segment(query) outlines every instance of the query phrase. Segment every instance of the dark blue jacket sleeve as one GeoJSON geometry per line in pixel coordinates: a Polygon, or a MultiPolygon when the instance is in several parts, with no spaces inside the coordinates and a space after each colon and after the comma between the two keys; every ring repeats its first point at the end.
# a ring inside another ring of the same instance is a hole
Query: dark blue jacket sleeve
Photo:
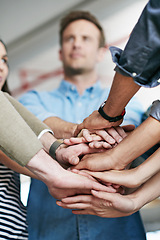
{"type": "Polygon", "coordinates": [[[116,64],[115,70],[119,72],[124,75],[132,77],[136,83],[142,86],[149,87],[154,87],[160,84],[160,79],[159,81],[160,75],[160,0],[150,0],[144,9],[139,19],[132,32],[124,51],[120,49],[113,47],[110,48],[113,60],[116,64]]]}

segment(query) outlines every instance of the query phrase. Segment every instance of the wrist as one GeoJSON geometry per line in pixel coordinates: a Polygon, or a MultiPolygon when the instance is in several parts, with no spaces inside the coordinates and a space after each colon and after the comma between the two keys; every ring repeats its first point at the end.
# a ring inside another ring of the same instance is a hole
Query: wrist
{"type": "Polygon", "coordinates": [[[117,147],[116,145],[116,147],[111,149],[112,150],[108,150],[110,151],[110,155],[112,159],[112,161],[114,164],[113,169],[116,170],[121,170],[125,169],[128,164],[125,162],[125,159],[122,152],[120,147],[119,146],[120,142],[117,147]]]}
{"type": "Polygon", "coordinates": [[[78,124],[73,123],[69,122],[65,122],[65,126],[61,129],[61,133],[58,138],[61,138],[66,139],[70,138],[74,136],[74,133],[76,129],[78,124]]]}
{"type": "Polygon", "coordinates": [[[45,149],[41,149],[28,163],[26,166],[28,169],[36,175],[37,175],[39,179],[45,183],[49,181],[53,181],[54,176],[55,166],[57,164],[55,160],[54,162],[53,159],[43,150],[45,149]]]}
{"type": "Polygon", "coordinates": [[[110,115],[110,116],[106,113],[106,109],[104,108],[105,106],[106,101],[103,103],[102,104],[99,108],[98,111],[101,116],[106,120],[110,122],[116,122],[122,120],[126,112],[125,113],[125,109],[122,111],[120,115],[110,115]]]}
{"type": "Polygon", "coordinates": [[[133,212],[137,212],[139,210],[146,204],[145,199],[143,194],[143,197],[137,189],[136,191],[135,191],[132,193],[128,195],[132,201],[133,205],[133,212]]]}
{"type": "Polygon", "coordinates": [[[56,153],[59,148],[60,150],[62,143],[64,146],[63,141],[64,140],[59,139],[54,142],[53,143],[50,147],[49,151],[49,155],[54,159],[56,160],[56,153]]]}

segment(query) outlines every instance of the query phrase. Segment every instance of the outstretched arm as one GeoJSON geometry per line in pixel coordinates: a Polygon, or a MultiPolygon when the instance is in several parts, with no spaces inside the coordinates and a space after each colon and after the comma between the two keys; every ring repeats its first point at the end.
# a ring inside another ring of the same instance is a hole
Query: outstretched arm
{"type": "Polygon", "coordinates": [[[37,137],[31,129],[26,123],[14,107],[8,100],[5,96],[3,92],[0,91],[0,101],[1,109],[0,120],[1,124],[0,129],[1,133],[0,144],[0,148],[5,154],[13,159],[20,164],[24,166],[41,148],[42,150],[42,145],[38,139],[37,138],[37,137]]]}
{"type": "MultiPolygon", "coordinates": [[[[135,83],[131,77],[127,77],[120,74],[121,73],[116,73],[113,82],[108,98],[103,108],[104,111],[108,116],[113,117],[119,116],[122,112],[129,101],[139,89],[141,87],[135,83]]],[[[100,115],[98,111],[94,111],[89,117],[85,118],[83,122],[77,126],[77,128],[75,132],[75,136],[83,129],[85,128],[94,130],[100,129],[109,128],[113,126],[117,126],[121,124],[122,120],[121,120],[114,122],[110,122],[105,119],[100,115]]]]}
{"type": "Polygon", "coordinates": [[[160,194],[159,183],[160,185],[160,171],[139,188],[134,192],[128,195],[122,195],[118,193],[110,193],[99,191],[92,190],[92,195],[83,195],[62,199],[62,202],[57,201],[57,204],[63,208],[74,209],[76,210],[71,211],[75,214],[87,214],[96,215],[102,217],[106,217],[110,218],[117,217],[121,217],[130,215],[137,211],[141,208],[146,204],[157,198],[160,194]]]}
{"type": "Polygon", "coordinates": [[[83,157],[81,161],[75,168],[80,170],[81,169],[87,169],[93,171],[103,171],[112,169],[119,170],[123,169],[136,158],[141,155],[149,149],[154,145],[159,142],[160,138],[160,122],[151,116],[145,121],[121,142],[114,148],[105,152],[86,155],[83,157]]]}
{"type": "MultiPolygon", "coordinates": [[[[111,48],[111,51],[113,60],[116,64],[116,72],[109,96],[103,109],[105,113],[111,117],[119,116],[123,110],[126,105],[135,93],[139,90],[140,86],[154,87],[160,84],[158,80],[160,76],[159,69],[160,55],[159,57],[160,45],[160,36],[159,32],[160,14],[160,1],[154,0],[150,0],[144,9],[137,23],[134,28],[128,41],[125,47],[124,51],[114,47],[111,48]]],[[[102,118],[97,111],[92,113],[89,118],[85,119],[83,123],[78,126],[75,135],[83,128],[94,129],[99,129],[118,125],[122,122],[118,121],[114,123],[115,122],[109,122],[102,118]]]]}
{"type": "Polygon", "coordinates": [[[148,180],[154,175],[158,172],[160,171],[160,163],[159,159],[160,153],[160,147],[156,152],[151,155],[150,157],[137,167],[132,169],[120,170],[121,171],[114,170],[99,172],[85,171],[86,173],[91,175],[91,176],[96,178],[97,180],[107,184],[111,183],[114,184],[122,185],[129,188],[137,188],[148,180]]]}
{"type": "Polygon", "coordinates": [[[65,121],[58,117],[48,117],[48,118],[44,120],[44,123],[50,127],[53,131],[56,138],[60,138],[64,139],[65,138],[69,138],[75,135],[74,134],[74,133],[77,126],[78,125],[70,122],[65,121]]]}
{"type": "Polygon", "coordinates": [[[63,197],[71,196],[82,193],[83,194],[90,193],[91,189],[96,189],[98,190],[115,192],[114,188],[107,187],[84,176],[81,176],[77,174],[71,172],[64,169],[59,165],[57,161],[53,160],[42,148],[27,164],[26,167],[31,171],[38,176],[38,178],[44,182],[47,186],[51,195],[56,198],[60,199],[63,197]]]}

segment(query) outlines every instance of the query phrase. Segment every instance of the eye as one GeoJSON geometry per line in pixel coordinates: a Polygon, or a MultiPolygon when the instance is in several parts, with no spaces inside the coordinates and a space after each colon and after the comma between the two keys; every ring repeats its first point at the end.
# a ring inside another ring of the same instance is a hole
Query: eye
{"type": "Polygon", "coordinates": [[[83,39],[85,41],[90,41],[92,39],[90,37],[86,36],[84,36],[83,39]]]}
{"type": "Polygon", "coordinates": [[[73,42],[74,41],[74,37],[72,36],[68,36],[70,37],[67,37],[63,40],[66,42],[73,42]]]}
{"type": "Polygon", "coordinates": [[[8,67],[8,59],[4,58],[1,59],[2,63],[6,64],[8,67]]]}

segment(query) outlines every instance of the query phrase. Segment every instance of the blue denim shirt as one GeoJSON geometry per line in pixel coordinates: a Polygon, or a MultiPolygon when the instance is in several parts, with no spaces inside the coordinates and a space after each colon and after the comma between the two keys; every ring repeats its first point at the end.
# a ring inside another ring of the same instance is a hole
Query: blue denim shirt
{"type": "MultiPolygon", "coordinates": [[[[138,212],[130,216],[121,218],[113,218],[111,219],[88,215],[75,215],[68,209],[64,209],[56,205],[56,201],[48,192],[46,185],[42,182],[35,179],[32,179],[29,197],[28,206],[29,239],[34,240],[103,240],[141,240],[145,239],[145,234],[142,222],[138,212]]],[[[86,117],[96,109],[98,109],[101,103],[106,99],[110,89],[102,89],[99,82],[84,91],[83,95],[80,96],[75,86],[65,81],[62,81],[58,89],[48,92],[44,92],[30,91],[21,98],[20,102],[39,118],[43,121],[45,119],[51,116],[58,116],[64,120],[77,123],[81,122],[86,117]]],[[[140,124],[142,114],[143,110],[141,105],[135,98],[127,105],[127,113],[125,117],[125,123],[131,123],[136,125],[140,124]]]]}
{"type": "Polygon", "coordinates": [[[150,0],[144,9],[137,23],[134,28],[127,44],[123,52],[120,48],[112,47],[110,49],[112,56],[113,61],[117,64],[115,70],[123,75],[129,76],[133,78],[135,82],[141,86],[148,87],[154,87],[160,84],[160,79],[159,81],[160,75],[160,0],[150,0]]]}

